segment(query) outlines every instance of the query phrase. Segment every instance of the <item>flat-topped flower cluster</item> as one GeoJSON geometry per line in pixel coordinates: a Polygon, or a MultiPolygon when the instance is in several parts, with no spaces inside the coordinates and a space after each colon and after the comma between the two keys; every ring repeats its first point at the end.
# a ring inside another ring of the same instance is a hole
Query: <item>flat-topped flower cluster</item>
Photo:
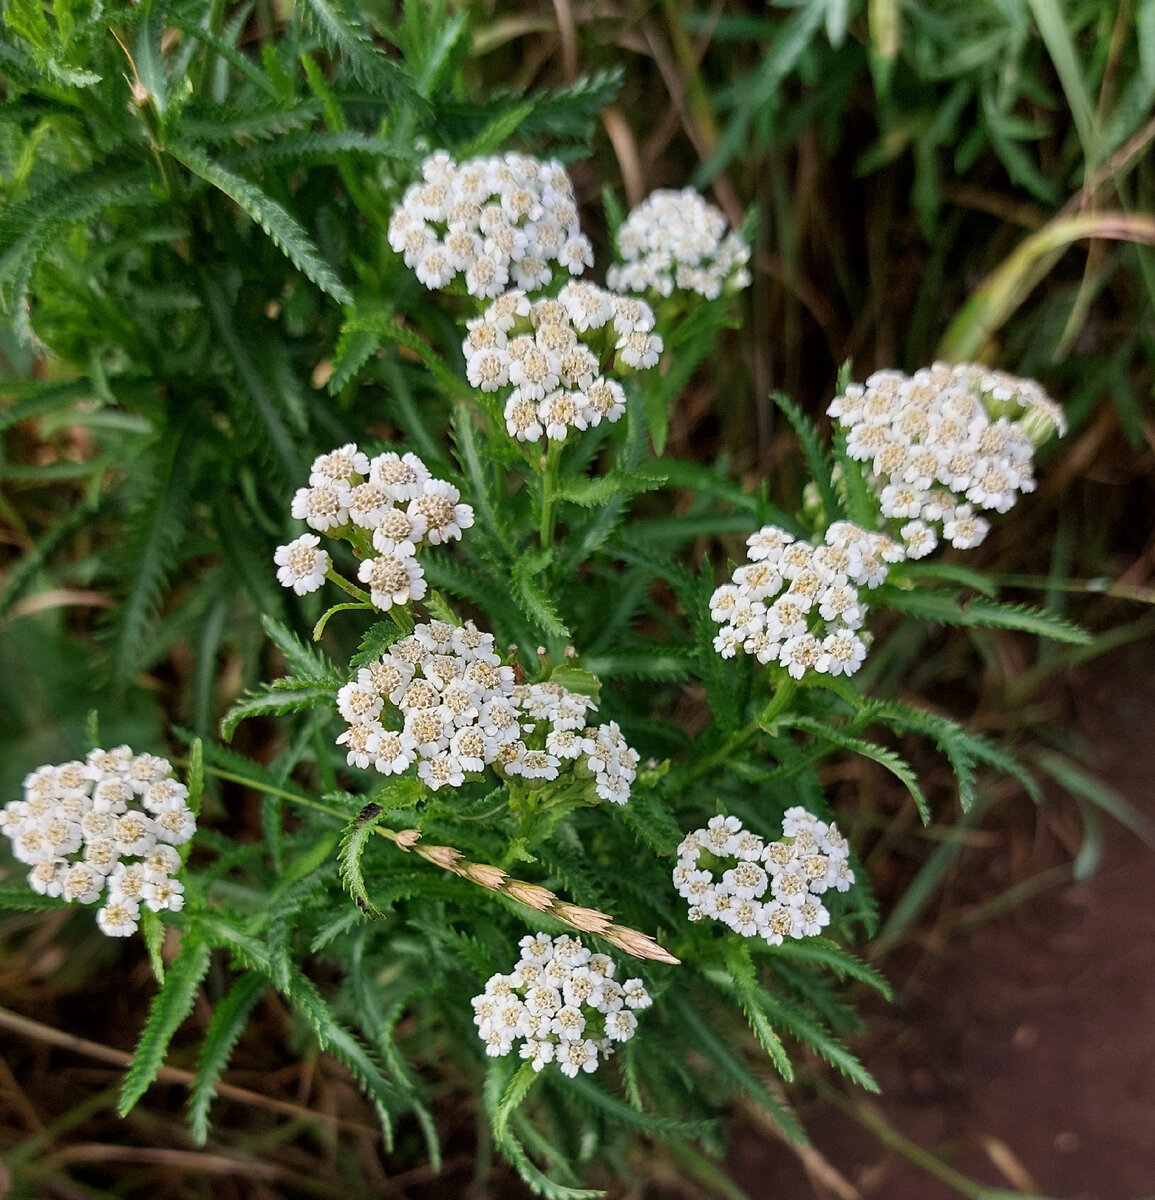
{"type": "Polygon", "coordinates": [[[493,635],[479,631],[471,621],[461,627],[434,620],[416,625],[414,633],[393,644],[376,662],[359,670],[358,676],[338,692],[338,708],[350,727],[336,740],[345,747],[350,765],[374,768],[384,774],[400,774],[417,762],[418,776],[432,789],[462,786],[466,775],[493,766],[502,776],[549,783],[574,766],[587,773],[599,798],[623,805],[628,799],[639,761],[614,722],[589,728],[585,720],[597,707],[591,698],[551,681],[518,685],[512,666],[504,665],[494,649],[493,635]]]}
{"type": "Polygon", "coordinates": [[[673,882],[689,906],[689,920],[717,919],[744,937],[760,936],[771,945],[781,945],[784,939],[818,935],[831,918],[820,897],[831,889],[844,892],[854,883],[847,842],[832,822],[828,825],[799,805],[784,813],[782,839],[766,843],[759,835],[744,829],[738,817],[719,815],[688,835],[678,847],[679,861],[673,872],[673,882]],[[736,861],[716,879],[715,872],[727,859],[736,861]]]}
{"type": "Polygon", "coordinates": [[[592,246],[580,229],[572,183],[561,164],[512,153],[457,163],[445,152],[440,150],[422,162],[422,181],[409,186],[388,227],[388,242],[428,289],[441,290],[462,274],[469,295],[493,299],[511,286],[531,291],[547,286],[552,278],[552,262],[576,276],[593,263],[592,246]]]}
{"type": "Polygon", "coordinates": [[[973,364],[936,364],[909,376],[894,370],[877,371],[862,385],[852,385],[831,403],[828,412],[847,432],[847,452],[853,459],[869,464],[870,479],[878,495],[884,517],[901,524],[899,534],[911,559],[930,554],[942,537],[961,550],[979,545],[990,529],[980,510],[1008,511],[1020,494],[1034,490],[1033,458],[1035,446],[1066,427],[1063,414],[1037,383],[973,364]]]}
{"type": "Polygon", "coordinates": [[[644,293],[652,291],[669,298],[677,288],[715,300],[724,290],[735,291],[748,286],[751,277],[747,267],[751,250],[740,233],[728,230],[725,215],[692,188],[680,190],[658,189],[632,210],[617,232],[616,246],[623,263],[609,267],[606,285],[615,291],[644,293]]]}
{"type": "Polygon", "coordinates": [[[620,384],[605,374],[610,369],[645,370],[658,363],[663,341],[653,331],[655,316],[645,301],[617,295],[587,282],[566,283],[556,298],[530,300],[523,291],[507,291],[478,318],[469,321],[463,346],[469,383],[483,392],[498,392],[510,387],[503,414],[509,434],[520,441],[563,440],[570,431],[617,421],[625,410],[625,394],[620,384]]]}
{"type": "Polygon", "coordinates": [[[876,588],[886,577],[888,564],[902,560],[903,549],[889,538],[845,521],[831,523],[820,546],[803,541],[779,527],[768,524],[747,539],[750,562],[737,568],[729,582],[718,587],[711,598],[711,617],[722,625],[713,645],[722,658],[734,657],[739,651],[753,655],[762,663],[779,662],[796,679],[811,671],[833,675],[851,675],[859,668],[866,654],[866,644],[859,634],[867,609],[858,588],[876,588]]]}
{"type": "MultiPolygon", "coordinates": [[[[462,503],[458,489],[446,480],[436,479],[417,455],[386,452],[371,459],[352,442],[315,458],[307,487],[299,488],[292,499],[291,514],[322,534],[349,541],[362,559],[357,578],[368,586],[372,603],[382,610],[423,598],[427,589],[423,568],[416,558],[417,548],[425,544],[436,545],[456,539],[475,522],[472,506],[462,503]]],[[[278,547],[274,555],[279,583],[301,595],[318,590],[333,567],[331,559],[315,534],[305,534],[286,545],[278,547]]]]}
{"type": "Polygon", "coordinates": [[[473,998],[474,1019],[489,1056],[504,1056],[521,1038],[520,1055],[540,1071],[547,1063],[556,1063],[564,1074],[572,1078],[580,1071],[593,1073],[600,1058],[607,1059],[616,1045],[632,1038],[637,1026],[636,1013],[653,1003],[640,978],[615,982],[615,963],[607,955],[591,953],[578,938],[539,933],[521,938],[521,956],[512,973],[491,976],[482,994],[473,998]]]}
{"type": "Polygon", "coordinates": [[[196,830],[195,818],[187,803],[188,789],[174,777],[169,760],[150,754],[135,754],[126,744],[111,750],[93,750],[85,760],[39,767],[23,780],[24,797],[0,809],[0,831],[10,839],[16,859],[31,866],[27,882],[37,893],[90,905],[106,897],[96,917],[99,929],[109,936],[126,936],[137,930],[141,904],[155,912],[179,910],[184,904],[183,886],[175,877],[182,864],[176,847],[188,841],[196,830]]]}

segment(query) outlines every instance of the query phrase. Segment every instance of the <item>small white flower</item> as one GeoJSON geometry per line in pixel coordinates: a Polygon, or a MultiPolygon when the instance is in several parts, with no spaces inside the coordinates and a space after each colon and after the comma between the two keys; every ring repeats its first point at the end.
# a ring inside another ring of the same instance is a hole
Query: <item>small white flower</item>
{"type": "Polygon", "coordinates": [[[596,1068],[598,1059],[596,1043],[591,1040],[577,1041],[565,1040],[558,1045],[556,1053],[557,1060],[563,1073],[570,1077],[576,1076],[579,1069],[587,1073],[592,1073],[596,1068]]]}
{"type": "Polygon", "coordinates": [[[369,475],[371,481],[379,486],[397,503],[407,503],[421,494],[425,483],[431,479],[431,474],[420,458],[410,452],[400,456],[392,451],[377,456],[370,462],[369,475]]]}
{"type": "Polygon", "coordinates": [[[298,519],[304,519],[311,528],[319,532],[325,532],[342,526],[348,522],[348,505],[350,490],[347,484],[337,481],[299,489],[294,495],[291,505],[291,515],[298,519]]]}
{"type": "Polygon", "coordinates": [[[426,522],[425,537],[433,546],[449,540],[460,539],[462,530],[471,527],[475,521],[472,506],[460,502],[460,492],[447,481],[430,479],[426,481],[420,494],[410,502],[407,510],[410,515],[423,517],[426,522]]]}
{"type": "Polygon", "coordinates": [[[368,723],[357,722],[350,725],[336,740],[337,744],[345,746],[348,765],[366,769],[375,758],[380,736],[383,731],[376,722],[368,723]]]}
{"type": "Polygon", "coordinates": [[[101,931],[108,936],[115,937],[129,936],[138,929],[139,903],[125,899],[111,900],[96,913],[97,924],[101,931]]]}
{"type": "Polygon", "coordinates": [[[190,839],[195,831],[195,818],[189,809],[166,809],[155,817],[153,824],[156,839],[174,845],[182,845],[190,839]]]}
{"type": "Polygon", "coordinates": [[[145,882],[142,891],[142,897],[147,907],[154,912],[170,911],[175,913],[183,908],[185,900],[183,884],[173,879],[157,878],[145,882]]]}
{"type": "Polygon", "coordinates": [[[274,562],[278,566],[277,579],[282,585],[293,590],[299,596],[315,591],[321,587],[331,562],[330,556],[326,551],[318,549],[319,539],[315,534],[305,534],[288,544],[277,548],[274,555],[274,562]]]}
{"type": "Polygon", "coordinates": [[[423,568],[413,556],[415,549],[412,543],[403,542],[382,553],[380,557],[364,559],[359,566],[358,577],[360,581],[369,584],[371,601],[377,607],[386,611],[396,604],[406,604],[411,600],[421,600],[427,591],[423,568]]]}
{"type": "Polygon", "coordinates": [[[313,462],[309,478],[310,485],[314,486],[338,482],[350,482],[357,476],[364,476],[369,470],[369,458],[358,449],[354,443],[348,443],[326,454],[318,456],[313,462]]]}

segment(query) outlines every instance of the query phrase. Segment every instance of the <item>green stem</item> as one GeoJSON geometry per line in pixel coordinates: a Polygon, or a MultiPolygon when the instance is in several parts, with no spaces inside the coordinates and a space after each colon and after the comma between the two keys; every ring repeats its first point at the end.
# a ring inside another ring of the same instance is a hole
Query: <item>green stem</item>
{"type": "MultiPolygon", "coordinates": [[[[201,98],[205,88],[209,72],[216,57],[215,51],[206,44],[202,56],[193,73],[192,83],[193,93],[196,98],[201,98]]],[[[210,34],[219,37],[223,30],[225,10],[225,0],[211,0],[207,27],[210,34]]]]}
{"type": "Polygon", "coordinates": [[[681,784],[690,784],[729,760],[737,750],[744,746],[782,714],[797,693],[799,686],[798,681],[784,675],[767,705],[757,717],[742,729],[735,733],[717,750],[703,759],[678,779],[681,784]]]}
{"type": "Polygon", "coordinates": [[[373,607],[370,595],[352,583],[330,566],[326,573],[326,577],[329,581],[334,583],[349,595],[358,601],[373,607]]]}
{"type": "Polygon", "coordinates": [[[554,532],[554,516],[553,507],[558,481],[562,442],[550,440],[548,445],[542,479],[540,538],[542,549],[552,547],[554,532]]]}
{"type": "Polygon", "coordinates": [[[885,1145],[896,1151],[914,1165],[970,1200],[981,1200],[990,1193],[990,1189],[956,1171],[931,1152],[921,1147],[894,1128],[873,1106],[866,1102],[854,1102],[820,1079],[815,1078],[811,1081],[822,1096],[872,1133],[885,1145]]]}
{"type": "MultiPolygon", "coordinates": [[[[204,769],[206,773],[223,780],[240,784],[265,793],[320,812],[347,823],[351,816],[346,812],[300,793],[292,792],[241,774],[206,765],[204,769]]],[[[182,760],[174,760],[174,765],[182,765],[182,760]]]]}

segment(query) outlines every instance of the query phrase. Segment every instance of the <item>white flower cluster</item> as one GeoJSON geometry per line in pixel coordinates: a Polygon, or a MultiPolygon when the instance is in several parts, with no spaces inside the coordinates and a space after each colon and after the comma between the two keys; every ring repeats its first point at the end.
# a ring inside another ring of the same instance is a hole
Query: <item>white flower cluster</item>
{"type": "Polygon", "coordinates": [[[615,423],[625,411],[625,394],[619,382],[603,375],[603,364],[612,360],[615,368],[648,369],[658,363],[663,341],[653,330],[655,319],[649,304],[635,298],[620,296],[584,281],[565,284],[556,298],[530,301],[523,291],[510,291],[499,297],[482,316],[470,321],[463,346],[469,383],[486,393],[512,386],[503,410],[509,434],[520,441],[561,440],[574,428],[583,430],[604,420],[615,423]]]}
{"type": "Polygon", "coordinates": [[[667,298],[675,289],[693,292],[715,300],[724,290],[737,291],[749,285],[751,276],[746,266],[750,257],[750,248],[738,232],[728,232],[725,215],[693,189],[656,191],[632,211],[617,233],[617,250],[624,262],[609,268],[606,283],[613,291],[642,293],[652,290],[667,298]]]}
{"type": "Polygon", "coordinates": [[[1008,511],[1020,494],[1034,490],[1033,457],[1035,446],[1066,427],[1062,412],[1037,383],[972,364],[935,364],[910,376],[888,369],[870,376],[864,385],[852,385],[831,403],[828,412],[846,431],[849,456],[867,464],[884,516],[902,524],[899,532],[910,558],[923,558],[937,546],[941,535],[959,550],[976,546],[985,538],[990,525],[978,510],[1008,511]]]}
{"type": "Polygon", "coordinates": [[[848,864],[849,853],[846,840],[833,823],[827,825],[800,806],[789,808],[783,816],[783,839],[766,844],[760,836],[744,829],[738,817],[718,815],[705,827],[691,832],[678,847],[679,861],[672,874],[678,892],[689,904],[689,920],[717,919],[744,937],[760,936],[770,945],[780,945],[786,937],[799,938],[818,935],[831,918],[820,898],[827,890],[847,891],[856,878],[848,864]],[[719,881],[706,865],[720,868],[726,859],[736,860],[735,865],[724,870],[719,881]]]}
{"type": "Polygon", "coordinates": [[[461,273],[470,295],[493,299],[511,285],[531,292],[547,286],[553,277],[550,264],[555,262],[576,276],[593,263],[592,246],[580,229],[572,184],[562,164],[510,153],[500,157],[472,159],[459,164],[442,150],[424,160],[421,181],[408,188],[388,227],[388,242],[429,290],[445,288],[461,273]]]}
{"type": "MultiPolygon", "coordinates": [[[[382,609],[422,599],[427,589],[423,569],[415,556],[417,547],[456,539],[475,522],[472,507],[460,502],[460,492],[450,482],[434,478],[417,455],[387,452],[370,459],[351,442],[315,459],[307,487],[299,488],[292,499],[291,516],[304,520],[312,529],[329,536],[347,538],[363,556],[357,577],[368,586],[373,604],[382,609]],[[368,555],[369,543],[377,555],[368,555]]],[[[300,595],[320,589],[332,562],[316,534],[305,534],[274,551],[278,582],[300,595]]]]}
{"type": "Polygon", "coordinates": [[[522,1039],[519,1056],[532,1062],[535,1071],[554,1061],[568,1077],[595,1071],[600,1056],[609,1058],[616,1042],[628,1042],[637,1028],[637,1013],[653,1003],[640,978],[614,981],[615,964],[606,954],[592,954],[576,937],[562,936],[553,939],[542,932],[520,940],[521,956],[512,973],[494,975],[488,980],[483,993],[473,998],[474,1019],[490,1057],[502,1056],[510,1052],[516,1039],[522,1039]]]}
{"type": "Polygon", "coordinates": [[[187,805],[188,789],[173,777],[172,766],[166,759],[149,754],[136,754],[125,744],[110,750],[93,750],[85,760],[42,766],[24,778],[24,799],[8,803],[0,812],[0,831],[11,840],[14,857],[31,867],[27,882],[38,893],[90,905],[106,894],[96,918],[101,931],[110,936],[126,936],[137,930],[141,904],[155,912],[180,910],[184,904],[183,885],[173,877],[181,867],[181,857],[175,847],[186,843],[195,833],[195,817],[187,805]]]}
{"type": "Polygon", "coordinates": [[[495,652],[493,635],[480,632],[471,621],[460,627],[437,621],[417,625],[413,634],[392,645],[378,661],[359,670],[357,678],[338,691],[338,709],[350,726],[336,741],[345,746],[348,764],[398,775],[417,762],[419,776],[432,790],[463,785],[465,774],[493,766],[504,776],[551,782],[572,762],[593,781],[599,798],[624,805],[636,775],[639,755],[627,745],[615,722],[587,729],[586,716],[597,708],[592,699],[553,682],[515,684],[513,668],[503,664],[495,652]],[[387,728],[382,718],[387,712],[396,716],[400,728],[387,728]]]}
{"type": "Polygon", "coordinates": [[[730,582],[717,588],[711,598],[711,617],[723,626],[714,641],[715,650],[726,659],[741,651],[755,656],[762,663],[777,661],[797,680],[808,670],[831,675],[853,675],[866,655],[866,644],[859,635],[867,609],[858,588],[874,588],[885,579],[888,565],[904,558],[903,549],[889,538],[841,520],[828,527],[823,545],[814,546],[773,525],[765,526],[747,539],[750,562],[736,569],[730,582]]]}

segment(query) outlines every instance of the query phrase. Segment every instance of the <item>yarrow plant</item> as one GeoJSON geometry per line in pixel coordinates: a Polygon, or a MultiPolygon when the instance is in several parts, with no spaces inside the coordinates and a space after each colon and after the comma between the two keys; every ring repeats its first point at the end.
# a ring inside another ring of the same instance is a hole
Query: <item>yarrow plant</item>
{"type": "Polygon", "coordinates": [[[587,282],[565,284],[556,297],[531,301],[522,291],[509,291],[497,299],[480,317],[470,321],[463,347],[468,381],[483,393],[507,392],[503,412],[508,433],[519,441],[564,440],[570,432],[617,421],[625,412],[625,391],[609,371],[648,370],[658,363],[663,341],[654,331],[654,313],[644,301],[616,295],[587,282]]]}
{"type": "Polygon", "coordinates": [[[178,848],[191,840],[196,828],[195,816],[188,803],[189,789],[175,778],[170,761],[120,745],[111,750],[95,749],[83,760],[39,767],[25,778],[23,799],[10,802],[0,812],[0,830],[10,840],[15,859],[30,866],[27,883],[39,894],[82,904],[104,903],[95,916],[99,930],[110,937],[125,937],[137,931],[142,905],[153,912],[179,911],[184,905],[184,885],[177,877],[183,862],[178,848]]]}
{"type": "Polygon", "coordinates": [[[616,233],[616,250],[623,261],[608,268],[607,286],[617,292],[653,293],[669,298],[676,290],[693,293],[713,301],[725,291],[740,291],[750,283],[748,242],[736,231],[728,231],[725,215],[693,189],[655,191],[632,211],[616,233]]]}
{"type": "Polygon", "coordinates": [[[561,164],[512,153],[497,157],[471,159],[458,164],[443,150],[428,157],[422,165],[423,180],[408,188],[388,227],[389,243],[428,289],[445,289],[461,274],[470,296],[497,298],[509,286],[533,291],[548,285],[553,277],[552,262],[576,276],[593,263],[591,244],[580,230],[572,183],[561,164]]]}
{"type": "MultiPolygon", "coordinates": [[[[424,93],[388,116],[396,65],[355,28],[335,49],[361,48],[355,79],[373,78],[371,118],[406,148],[339,122],[342,90],[330,91],[307,50],[308,108],[324,107],[328,129],[279,138],[274,154],[357,151],[389,159],[378,171],[339,174],[359,213],[356,297],[285,207],[310,191],[288,179],[276,203],[251,180],[163,131],[183,106],[144,108],[149,144],[256,220],[333,305],[306,370],[323,358],[335,401],[306,443],[319,453],[289,509],[308,529],[272,554],[283,612],[263,619],[286,673],[238,698],[220,726],[226,740],[248,717],[278,718],[284,735],[262,731],[260,761],[190,738],[211,779],[262,795],[260,839],[205,832],[187,907],[177,874],[196,820],[168,762],[122,748],[33,773],[0,819],[41,905],[106,900],[97,921],[107,934],[144,927],[159,985],[121,1101],[126,1113],[156,1078],[181,1014],[210,1007],[189,1107],[195,1136],[206,1139],[214,1090],[247,1016],[265,990],[276,990],[320,1048],[342,1060],[376,1105],[388,1142],[399,1119],[413,1119],[439,1162],[432,1082],[448,1056],[459,1081],[474,1080],[498,1150],[540,1194],[572,1197],[592,1157],[632,1163],[631,1134],[721,1149],[715,1118],[742,1092],[794,1137],[804,1136],[789,1104],[747,1064],[760,1047],[788,1081],[787,1035],[868,1088],[874,1081],[837,1038],[854,1026],[839,978],[886,986],[846,945],[874,931],[874,906],[831,809],[815,767],[827,754],[858,751],[892,771],[929,816],[916,776],[898,753],[864,736],[869,726],[932,737],[956,769],[961,803],[974,803],[978,765],[1023,772],[1002,750],[937,713],[862,694],[868,606],[1080,640],[1080,631],[1047,613],[970,596],[919,562],[939,537],[965,547],[1034,483],[1032,451],[1063,419],[1037,386],[973,366],[879,373],[834,400],[834,449],[788,401],[780,401],[805,453],[813,493],[779,506],[708,469],[662,457],[671,408],[740,304],[751,255],[745,237],[694,191],[654,193],[622,223],[605,286],[577,277],[596,266],[568,173],[557,161],[497,151],[511,109],[477,127],[454,109],[423,125],[439,87],[432,61],[424,93]],[[299,635],[326,580],[350,595],[299,635]],[[436,130],[468,147],[411,155],[436,130]],[[746,539],[747,562],[723,567],[731,535],[746,539]],[[161,956],[152,913],[165,912],[172,937],[161,956]],[[396,450],[363,450],[378,435],[396,450]]],[[[216,313],[215,335],[263,412],[262,367],[289,357],[253,355],[230,327],[231,279],[174,300],[180,310],[216,313]]],[[[305,282],[293,282],[261,319],[297,321],[305,282]]],[[[283,478],[301,484],[286,427],[274,424],[283,478]]],[[[164,462],[181,485],[180,438],[164,462]]],[[[186,480],[164,510],[188,512],[186,480]]]]}
{"type": "Polygon", "coordinates": [[[715,918],[743,937],[760,937],[771,945],[782,945],[784,938],[816,937],[830,922],[830,914],[820,898],[831,889],[845,893],[856,879],[849,865],[849,845],[833,823],[825,823],[799,805],[788,809],[783,816],[783,838],[766,844],[760,836],[745,829],[738,817],[719,815],[687,836],[678,847],[678,863],[673,872],[673,883],[689,905],[688,918],[693,921],[715,918]],[[726,859],[738,860],[717,879],[708,864],[716,869],[726,859]]]}
{"type": "MultiPolygon", "coordinates": [[[[315,458],[307,486],[298,489],[292,500],[292,517],[304,520],[311,528],[331,538],[347,540],[359,558],[358,580],[368,585],[371,604],[383,610],[424,598],[426,590],[425,573],[415,553],[422,544],[437,545],[458,539],[474,522],[473,508],[461,502],[459,490],[446,480],[436,479],[417,455],[385,452],[370,459],[352,442],[315,458]]],[[[331,557],[315,534],[305,534],[274,551],[278,582],[300,595],[317,591],[328,577],[349,591],[352,585],[334,570],[331,557]]]]}
{"type": "Polygon", "coordinates": [[[337,708],[350,725],[336,741],[346,748],[348,764],[396,775],[418,762],[418,775],[434,792],[445,786],[462,787],[466,777],[491,766],[505,779],[517,777],[534,787],[553,782],[572,769],[591,784],[598,797],[621,805],[627,801],[639,761],[614,722],[586,729],[586,716],[598,708],[593,699],[548,680],[532,684],[515,683],[514,670],[495,653],[493,635],[480,632],[471,621],[461,627],[438,621],[417,624],[412,634],[393,645],[337,693],[337,708]],[[399,729],[382,724],[391,715],[399,729]]]}
{"type": "Polygon", "coordinates": [[[980,545],[991,527],[980,511],[1008,512],[1020,494],[1035,490],[1033,462],[1035,447],[1066,430],[1062,412],[1038,384],[978,365],[938,363],[909,377],[893,369],[876,372],[862,385],[850,385],[827,409],[846,433],[847,454],[856,461],[869,464],[869,481],[878,494],[882,515],[896,528],[910,558],[917,559],[932,553],[942,536],[959,550],[980,545]]]}
{"type": "Polygon", "coordinates": [[[521,1039],[519,1054],[538,1073],[546,1064],[555,1063],[563,1075],[573,1077],[580,1071],[592,1074],[599,1062],[611,1056],[615,1047],[632,1039],[638,1024],[636,1012],[647,1008],[653,1003],[640,977],[615,982],[616,965],[608,955],[592,953],[578,938],[562,936],[555,939],[542,932],[520,939],[521,957],[510,974],[493,974],[480,995],[473,997],[474,1020],[489,1057],[508,1055],[517,1039],[521,1039]]]}
{"type": "Polygon", "coordinates": [[[741,652],[752,655],[761,663],[778,662],[797,680],[808,672],[837,676],[854,674],[866,656],[867,645],[860,633],[868,609],[858,588],[875,588],[885,580],[889,564],[903,560],[903,549],[886,536],[866,530],[846,521],[836,521],[829,526],[821,545],[814,545],[770,524],[747,538],[750,562],[736,569],[729,583],[719,586],[710,599],[710,615],[722,625],[713,646],[724,659],[741,652]]]}

